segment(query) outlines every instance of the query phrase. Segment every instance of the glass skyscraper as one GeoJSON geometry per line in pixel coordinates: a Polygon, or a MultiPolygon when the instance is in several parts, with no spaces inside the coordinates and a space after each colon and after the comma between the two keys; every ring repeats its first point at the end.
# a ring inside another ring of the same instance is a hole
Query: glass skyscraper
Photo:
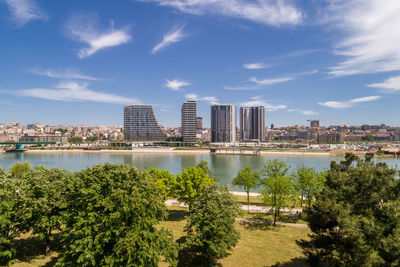
{"type": "Polygon", "coordinates": [[[233,104],[218,104],[211,106],[211,142],[220,143],[232,143],[236,142],[236,106],[233,104]]]}
{"type": "Polygon", "coordinates": [[[240,132],[242,141],[257,141],[261,142],[265,140],[264,134],[265,126],[265,109],[262,105],[257,107],[240,107],[240,132]]]}
{"type": "Polygon", "coordinates": [[[149,105],[130,105],[124,107],[124,139],[127,141],[166,141],[166,135],[158,124],[157,120],[154,114],[153,106],[149,105]]]}
{"type": "Polygon", "coordinates": [[[182,105],[181,114],[181,126],[182,138],[184,142],[196,142],[197,119],[196,113],[197,109],[196,101],[191,100],[187,100],[189,101],[185,101],[182,105]]]}

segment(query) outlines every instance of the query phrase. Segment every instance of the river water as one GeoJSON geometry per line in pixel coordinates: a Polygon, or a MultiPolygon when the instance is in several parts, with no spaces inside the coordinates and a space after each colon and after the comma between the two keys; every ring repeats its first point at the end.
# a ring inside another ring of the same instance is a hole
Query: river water
{"type": "MultiPolygon", "coordinates": [[[[317,170],[322,170],[329,167],[331,160],[338,161],[344,159],[340,157],[316,156],[278,156],[274,155],[256,156],[196,154],[184,154],[150,153],[146,154],[142,153],[105,153],[77,152],[42,152],[38,153],[0,153],[0,168],[7,169],[17,161],[22,162],[29,161],[32,166],[38,166],[43,165],[49,168],[63,168],[73,172],[81,170],[89,166],[106,163],[121,163],[131,165],[145,169],[153,167],[161,169],[166,169],[177,175],[182,169],[197,165],[202,160],[206,160],[213,171],[216,178],[218,176],[220,185],[230,185],[231,190],[242,191],[242,189],[231,184],[232,179],[236,176],[239,170],[245,166],[250,166],[257,171],[261,170],[266,160],[273,159],[279,159],[288,163],[293,170],[302,165],[313,167],[317,170]]],[[[400,159],[379,159],[379,161],[386,162],[389,166],[397,168],[400,163],[400,159]]]]}

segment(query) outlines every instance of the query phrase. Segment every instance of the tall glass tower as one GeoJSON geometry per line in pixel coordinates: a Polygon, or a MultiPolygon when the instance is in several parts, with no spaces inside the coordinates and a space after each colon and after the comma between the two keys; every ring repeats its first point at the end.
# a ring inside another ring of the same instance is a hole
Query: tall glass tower
{"type": "Polygon", "coordinates": [[[211,142],[222,143],[232,143],[236,142],[236,106],[233,104],[219,104],[211,106],[211,142]]]}
{"type": "Polygon", "coordinates": [[[265,109],[262,105],[258,107],[240,107],[240,125],[241,141],[256,141],[263,142],[265,139],[264,135],[265,125],[265,109]]]}
{"type": "Polygon", "coordinates": [[[166,135],[158,124],[157,120],[154,114],[153,106],[149,105],[130,105],[124,107],[124,139],[128,141],[166,141],[166,135]]]}
{"type": "Polygon", "coordinates": [[[191,100],[187,100],[189,101],[185,101],[182,105],[181,114],[181,126],[182,138],[184,142],[196,142],[197,119],[196,112],[197,107],[196,102],[196,101],[191,100]]]}

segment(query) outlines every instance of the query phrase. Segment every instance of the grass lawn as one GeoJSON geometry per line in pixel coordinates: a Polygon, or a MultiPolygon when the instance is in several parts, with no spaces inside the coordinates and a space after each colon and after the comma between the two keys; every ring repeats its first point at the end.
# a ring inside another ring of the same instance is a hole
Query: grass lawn
{"type": "MultiPolygon", "coordinates": [[[[296,245],[295,241],[301,239],[305,239],[310,231],[308,227],[290,226],[281,226],[275,228],[269,225],[253,223],[236,222],[236,228],[240,231],[241,237],[237,245],[228,257],[221,260],[222,266],[238,266],[242,267],[249,266],[253,267],[262,266],[279,266],[283,267],[298,266],[308,266],[305,261],[300,248],[296,245]]],[[[17,262],[11,266],[17,267],[40,266],[53,266],[56,261],[58,256],[58,252],[54,252],[49,257],[45,257],[42,253],[44,252],[44,244],[37,237],[26,234],[16,241],[17,248],[18,252],[17,257],[17,262]]],[[[178,239],[184,235],[183,229],[186,223],[185,216],[187,213],[187,208],[173,207],[168,207],[170,214],[167,220],[162,222],[159,226],[169,229],[173,232],[175,239],[178,239]]],[[[164,262],[160,262],[159,266],[169,266],[164,262]]]]}

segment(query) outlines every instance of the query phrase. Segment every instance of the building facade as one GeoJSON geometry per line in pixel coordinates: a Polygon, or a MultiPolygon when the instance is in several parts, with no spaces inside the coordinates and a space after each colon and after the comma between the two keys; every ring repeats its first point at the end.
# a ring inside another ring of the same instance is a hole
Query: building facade
{"type": "Polygon", "coordinates": [[[236,106],[233,104],[218,104],[211,106],[211,142],[218,143],[232,143],[236,142],[236,106]]]}
{"type": "Polygon", "coordinates": [[[196,142],[197,120],[197,106],[196,101],[191,100],[187,100],[189,101],[185,101],[182,105],[181,114],[181,126],[182,138],[183,142],[196,142]]]}
{"type": "Polygon", "coordinates": [[[265,127],[265,109],[262,105],[258,107],[240,107],[240,131],[241,141],[254,141],[261,142],[265,141],[264,131],[265,127]]]}
{"type": "Polygon", "coordinates": [[[124,107],[124,140],[129,141],[162,141],[166,140],[166,135],[158,124],[157,120],[154,114],[153,106],[149,105],[130,105],[124,107]]]}
{"type": "Polygon", "coordinates": [[[197,130],[202,130],[203,128],[203,118],[201,117],[197,117],[197,130]]]}

